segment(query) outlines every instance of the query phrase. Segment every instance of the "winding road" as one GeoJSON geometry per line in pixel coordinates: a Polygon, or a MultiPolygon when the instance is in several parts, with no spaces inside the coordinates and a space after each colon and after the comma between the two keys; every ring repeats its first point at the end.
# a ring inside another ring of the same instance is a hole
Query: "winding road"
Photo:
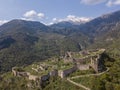
{"type": "Polygon", "coordinates": [[[73,84],[86,90],[91,90],[91,89],[79,83],[77,83],[71,80],[72,79],[78,78],[81,77],[85,77],[94,76],[98,76],[103,74],[109,71],[109,68],[107,68],[107,70],[103,72],[95,74],[82,75],[69,78],[67,78],[68,81],[73,84]]]}
{"type": "Polygon", "coordinates": [[[91,90],[91,89],[81,84],[79,84],[73,81],[69,78],[67,78],[68,81],[73,84],[77,86],[85,89],[86,90],[91,90]]]}

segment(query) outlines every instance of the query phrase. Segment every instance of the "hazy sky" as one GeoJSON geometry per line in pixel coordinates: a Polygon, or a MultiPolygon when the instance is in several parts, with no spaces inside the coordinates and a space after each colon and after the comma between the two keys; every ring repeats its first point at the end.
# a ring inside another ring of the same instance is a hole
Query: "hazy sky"
{"type": "Polygon", "coordinates": [[[113,12],[119,10],[120,10],[120,0],[0,0],[0,24],[9,21],[7,20],[18,19],[35,20],[46,23],[49,23],[58,21],[67,20],[72,18],[73,19],[85,19],[94,18],[109,12],[113,12]]]}

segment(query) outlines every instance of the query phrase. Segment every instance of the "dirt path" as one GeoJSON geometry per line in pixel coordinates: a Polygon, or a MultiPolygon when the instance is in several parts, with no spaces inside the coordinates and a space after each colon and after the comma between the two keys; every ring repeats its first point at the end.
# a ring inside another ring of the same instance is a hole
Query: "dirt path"
{"type": "Polygon", "coordinates": [[[69,79],[71,78],[67,78],[68,81],[73,84],[82,88],[86,90],[91,90],[91,89],[81,84],[79,84],[71,80],[69,79]]]}
{"type": "Polygon", "coordinates": [[[79,84],[71,80],[72,79],[73,79],[81,77],[85,77],[94,76],[98,76],[103,74],[109,71],[109,68],[107,68],[107,70],[103,72],[95,74],[82,75],[69,78],[67,78],[68,81],[73,84],[77,86],[81,87],[86,90],[91,90],[91,89],[81,84],[79,84]]]}
{"type": "Polygon", "coordinates": [[[109,71],[109,68],[107,68],[107,70],[103,72],[95,74],[82,75],[77,76],[69,78],[72,79],[73,79],[81,77],[85,77],[94,76],[98,76],[103,74],[109,71]]]}

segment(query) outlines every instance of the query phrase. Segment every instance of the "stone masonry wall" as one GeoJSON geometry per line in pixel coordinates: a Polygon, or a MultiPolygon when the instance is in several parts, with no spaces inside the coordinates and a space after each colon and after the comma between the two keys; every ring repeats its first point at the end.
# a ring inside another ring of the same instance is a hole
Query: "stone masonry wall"
{"type": "Polygon", "coordinates": [[[58,76],[58,70],[51,70],[53,71],[49,72],[49,75],[52,76],[58,76]]]}
{"type": "Polygon", "coordinates": [[[13,69],[12,67],[12,71],[14,76],[23,77],[28,77],[28,76],[27,72],[22,72],[24,71],[20,72],[15,70],[15,66],[13,69]]]}
{"type": "Polygon", "coordinates": [[[90,69],[90,65],[89,64],[87,65],[77,65],[78,70],[89,70],[90,69]]]}
{"type": "Polygon", "coordinates": [[[100,58],[100,55],[98,55],[98,57],[97,55],[95,59],[91,58],[91,62],[90,66],[97,72],[98,72],[98,66],[100,58]]]}
{"type": "Polygon", "coordinates": [[[58,73],[58,77],[59,75],[62,79],[63,78],[77,70],[77,67],[75,66],[69,69],[64,70],[60,70],[58,73]]]}

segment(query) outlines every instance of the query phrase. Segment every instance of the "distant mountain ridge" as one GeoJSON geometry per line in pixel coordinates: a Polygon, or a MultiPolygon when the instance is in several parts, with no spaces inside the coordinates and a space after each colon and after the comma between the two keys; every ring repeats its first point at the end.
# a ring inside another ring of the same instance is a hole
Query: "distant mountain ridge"
{"type": "Polygon", "coordinates": [[[119,18],[120,14],[120,11],[117,11],[112,13],[104,15],[103,15],[90,21],[91,22],[88,22],[80,26],[80,28],[82,31],[82,32],[91,36],[97,36],[103,34],[105,34],[115,26],[116,26],[116,24],[120,22],[120,16],[119,18]]]}
{"type": "Polygon", "coordinates": [[[22,65],[26,65],[30,64],[34,62],[43,60],[52,56],[56,56],[63,55],[68,51],[80,51],[81,49],[85,49],[94,44],[96,45],[100,44],[100,47],[107,45],[108,45],[113,42],[113,40],[117,39],[118,40],[120,39],[119,34],[120,36],[120,11],[116,11],[118,12],[111,13],[94,19],[89,22],[83,24],[77,25],[73,24],[69,22],[62,22],[51,25],[52,26],[47,26],[39,22],[20,20],[16,19],[9,22],[1,26],[0,27],[0,71],[6,71],[10,70],[10,68],[17,65],[17,66],[22,65]]]}
{"type": "Polygon", "coordinates": [[[30,64],[34,62],[43,60],[49,58],[53,56],[64,55],[65,52],[68,51],[80,51],[81,49],[81,45],[78,43],[84,44],[88,44],[83,41],[88,38],[86,38],[86,37],[82,40],[79,39],[84,37],[81,35],[78,40],[74,39],[76,37],[66,34],[59,33],[55,33],[52,28],[45,25],[39,22],[28,21],[22,20],[13,20],[9,22],[1,26],[0,27],[0,72],[2,72],[10,70],[12,66],[26,65],[30,64]]]}
{"type": "Polygon", "coordinates": [[[13,20],[1,26],[0,27],[0,35],[2,33],[6,34],[4,33],[9,33],[14,30],[14,32],[21,32],[23,29],[25,33],[26,30],[27,32],[31,32],[42,31],[40,30],[45,31],[49,29],[49,27],[48,27],[43,24],[39,22],[32,21],[28,21],[16,19],[14,20],[13,20]]]}

